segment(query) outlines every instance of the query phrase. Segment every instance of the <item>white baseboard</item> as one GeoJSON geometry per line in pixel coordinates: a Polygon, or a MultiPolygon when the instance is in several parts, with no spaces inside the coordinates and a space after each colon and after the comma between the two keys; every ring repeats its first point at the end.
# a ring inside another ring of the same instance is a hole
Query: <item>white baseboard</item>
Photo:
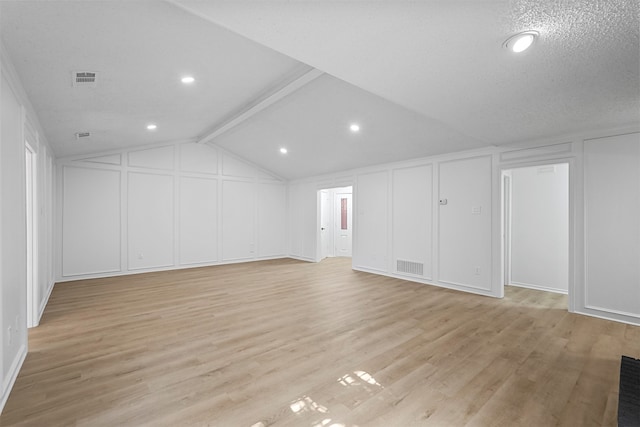
{"type": "Polygon", "coordinates": [[[36,323],[34,327],[39,325],[41,319],[47,304],[49,300],[55,284],[55,281],[52,281],[49,285],[46,294],[45,298],[41,300],[40,305],[38,308],[36,323]]]}
{"type": "Polygon", "coordinates": [[[310,262],[317,262],[315,259],[308,257],[293,255],[288,255],[287,258],[288,258],[301,261],[310,262]]]}
{"type": "Polygon", "coordinates": [[[0,402],[0,414],[1,414],[8,399],[11,391],[14,385],[19,373],[22,366],[27,355],[27,345],[23,344],[15,358],[8,373],[7,378],[3,381],[2,386],[2,396],[0,402]]]}
{"type": "Polygon", "coordinates": [[[624,323],[636,326],[640,326],[640,319],[636,316],[630,316],[612,312],[608,312],[584,307],[586,308],[579,308],[575,310],[575,313],[588,316],[602,319],[624,323]]]}
{"type": "Polygon", "coordinates": [[[514,286],[523,288],[527,288],[537,290],[556,293],[563,294],[568,294],[568,291],[563,289],[554,288],[537,285],[533,284],[529,284],[520,282],[511,281],[509,284],[510,286],[514,286]]]}
{"type": "Polygon", "coordinates": [[[204,267],[228,265],[232,264],[254,262],[288,258],[288,255],[275,255],[273,256],[258,256],[250,258],[245,258],[207,262],[187,264],[171,265],[160,267],[145,268],[130,270],[120,270],[111,272],[99,273],[86,273],[75,275],[57,277],[56,283],[58,283],[82,280],[122,276],[138,274],[151,273],[187,269],[204,267]]]}
{"type": "Polygon", "coordinates": [[[394,273],[390,273],[385,271],[359,266],[352,266],[353,270],[390,277],[403,280],[437,287],[447,289],[495,298],[498,297],[490,292],[492,291],[481,288],[477,288],[472,286],[424,278],[412,277],[405,275],[394,273]]]}

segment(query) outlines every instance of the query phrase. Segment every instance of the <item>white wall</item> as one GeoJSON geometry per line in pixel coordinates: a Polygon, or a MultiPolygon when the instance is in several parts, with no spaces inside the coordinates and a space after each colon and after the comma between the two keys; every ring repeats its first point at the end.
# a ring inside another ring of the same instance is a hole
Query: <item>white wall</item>
{"type": "Polygon", "coordinates": [[[557,141],[544,141],[501,150],[500,159],[502,169],[558,163],[569,163],[569,267],[568,276],[569,310],[578,313],[640,325],[640,274],[638,270],[640,263],[640,218],[637,214],[640,203],[640,134],[636,127],[606,130],[557,141]]]}
{"type": "MultiPolygon", "coordinates": [[[[174,266],[174,224],[175,220],[174,203],[174,179],[172,175],[130,171],[127,175],[127,229],[127,266],[129,270],[148,269],[174,266]]],[[[74,185],[69,181],[65,181],[65,186],[74,185]]],[[[71,255],[71,260],[78,254],[71,255]]],[[[94,222],[93,227],[97,226],[94,222]]]]}
{"type": "Polygon", "coordinates": [[[439,200],[447,200],[446,204],[439,204],[439,281],[455,286],[476,289],[482,292],[491,293],[492,286],[491,261],[492,257],[491,228],[492,198],[492,156],[482,156],[473,158],[452,160],[440,163],[439,190],[439,200]]]}
{"type": "Polygon", "coordinates": [[[587,140],[584,144],[585,213],[586,232],[585,237],[585,254],[586,262],[584,291],[580,296],[586,310],[594,314],[611,313],[640,318],[640,133],[587,140]]]}
{"type": "Polygon", "coordinates": [[[0,325],[3,333],[2,356],[3,390],[9,385],[4,383],[10,380],[16,370],[16,366],[26,352],[27,341],[26,322],[26,244],[24,154],[22,108],[18,98],[3,74],[2,79],[0,112],[1,130],[0,160],[1,208],[1,219],[0,223],[1,235],[2,273],[0,278],[2,286],[2,321],[0,325]]]}
{"type": "Polygon", "coordinates": [[[354,210],[356,214],[354,219],[353,264],[355,268],[385,272],[389,270],[389,247],[388,243],[389,209],[389,171],[383,171],[358,174],[356,178],[356,184],[354,188],[354,210]]]}
{"type": "Polygon", "coordinates": [[[25,139],[28,135],[37,160],[35,167],[37,176],[35,197],[38,215],[34,216],[36,245],[34,278],[35,310],[33,321],[37,325],[53,287],[52,265],[50,246],[52,239],[52,175],[53,165],[51,153],[41,131],[37,118],[3,46],[0,51],[0,195],[0,291],[0,392],[0,412],[4,405],[27,352],[27,271],[26,216],[25,139]]]}
{"type": "Polygon", "coordinates": [[[77,156],[59,160],[60,234],[60,281],[193,266],[281,257],[287,254],[286,201],[286,185],[278,179],[213,146],[188,142],[102,153],[91,156],[77,156]]]}
{"type": "MultiPolygon", "coordinates": [[[[568,163],[568,271],[566,275],[570,311],[640,325],[640,216],[640,138],[637,127],[616,129],[552,141],[545,140],[408,161],[294,181],[289,184],[290,256],[311,261],[320,259],[317,237],[317,190],[354,183],[354,243],[353,268],[360,270],[481,294],[501,297],[503,270],[501,248],[500,174],[502,170],[556,163],[568,163]],[[398,271],[399,259],[424,265],[423,274],[398,271]],[[440,205],[439,200],[445,198],[448,204],[440,205]]],[[[532,263],[518,266],[537,273],[549,273],[565,277],[565,273],[558,270],[548,271],[532,263]]]]}
{"type": "Polygon", "coordinates": [[[62,250],[63,267],[62,274],[68,276],[95,273],[119,272],[121,263],[120,244],[121,223],[120,218],[120,174],[116,171],[76,167],[62,168],[62,180],[66,183],[63,196],[62,210],[65,214],[62,219],[65,241],[62,250]],[[100,218],[100,227],[94,226],[95,218],[100,218]],[[86,242],[100,242],[99,245],[88,246],[86,242]]]}
{"type": "Polygon", "coordinates": [[[179,263],[183,265],[214,262],[218,259],[218,214],[217,210],[218,190],[216,180],[194,177],[180,177],[180,189],[179,232],[180,238],[179,263]]]}
{"type": "Polygon", "coordinates": [[[500,252],[492,240],[492,216],[494,200],[492,194],[498,183],[493,154],[488,150],[477,151],[397,163],[347,172],[339,175],[319,177],[292,182],[290,186],[290,215],[294,220],[290,229],[292,254],[297,255],[303,242],[314,241],[301,259],[317,260],[321,254],[316,253],[317,229],[316,193],[318,189],[332,187],[331,182],[354,182],[353,269],[393,276],[486,295],[501,296],[498,272],[492,266],[492,251],[500,252]],[[439,206],[438,200],[445,197],[450,201],[446,206],[439,206]],[[314,209],[310,215],[299,214],[314,209]]]}
{"type": "Polygon", "coordinates": [[[319,189],[314,182],[299,182],[297,183],[291,183],[288,187],[288,201],[289,255],[293,258],[310,261],[317,261],[321,259],[321,254],[317,249],[317,228],[319,217],[318,204],[319,206],[319,196],[317,192],[319,189]]]}
{"type": "Polygon", "coordinates": [[[547,165],[511,169],[511,284],[537,289],[568,293],[568,263],[569,207],[568,164],[547,165]]]}
{"type": "Polygon", "coordinates": [[[434,206],[433,193],[433,164],[394,169],[392,177],[392,192],[393,196],[392,205],[392,242],[393,260],[396,273],[414,274],[420,276],[418,269],[422,268],[422,276],[430,281],[433,277],[433,262],[432,249],[434,245],[433,234],[434,217],[433,212],[434,206]]]}
{"type": "Polygon", "coordinates": [[[288,240],[287,219],[286,207],[287,205],[287,190],[285,185],[259,184],[257,188],[258,195],[257,227],[258,242],[257,253],[259,257],[270,257],[281,256],[288,240]]]}

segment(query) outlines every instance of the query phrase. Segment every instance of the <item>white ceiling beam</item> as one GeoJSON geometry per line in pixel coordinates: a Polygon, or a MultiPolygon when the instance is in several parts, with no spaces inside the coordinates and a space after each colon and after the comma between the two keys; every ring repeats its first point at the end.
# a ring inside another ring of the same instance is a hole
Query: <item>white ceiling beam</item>
{"type": "Polygon", "coordinates": [[[197,139],[197,143],[207,143],[257,114],[272,105],[278,102],[309,83],[325,73],[314,68],[304,74],[288,82],[264,96],[260,97],[229,119],[216,126],[211,130],[197,139]]]}

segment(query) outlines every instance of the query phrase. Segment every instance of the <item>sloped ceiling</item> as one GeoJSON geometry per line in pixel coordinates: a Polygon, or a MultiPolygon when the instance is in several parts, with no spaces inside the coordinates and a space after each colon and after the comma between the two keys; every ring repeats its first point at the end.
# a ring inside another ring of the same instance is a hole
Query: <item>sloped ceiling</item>
{"type": "Polygon", "coordinates": [[[432,1],[265,1],[213,2],[198,0],[174,0],[178,4],[212,21],[359,87],[444,124],[487,144],[504,144],[638,122],[640,111],[640,3],[636,0],[577,0],[569,2],[552,0],[432,1]],[[515,56],[501,46],[510,35],[525,30],[538,30],[540,37],[534,48],[515,56]]]}
{"type": "Polygon", "coordinates": [[[57,156],[92,153],[131,146],[194,138],[242,109],[269,88],[310,69],[307,65],[267,48],[162,1],[53,1],[0,1],[0,29],[4,44],[57,156]],[[95,87],[72,87],[72,75],[74,71],[98,71],[98,81],[95,87]],[[188,87],[179,81],[183,75],[192,75],[197,81],[188,87]],[[75,139],[75,132],[91,131],[91,137],[80,142],[75,139]],[[158,127],[153,133],[145,130],[148,123],[156,123],[158,127]]]}
{"type": "Polygon", "coordinates": [[[0,27],[3,43],[19,74],[57,156],[93,153],[123,147],[202,138],[248,109],[265,96],[313,68],[327,73],[209,141],[288,179],[470,148],[504,144],[605,128],[640,125],[640,80],[639,3],[634,0],[576,0],[571,2],[502,0],[482,1],[202,1],[190,0],[117,2],[109,1],[6,1],[0,1],[0,27]],[[517,56],[501,47],[507,36],[529,28],[541,32],[535,47],[517,56]],[[71,70],[99,70],[98,88],[71,88],[71,70]],[[178,79],[186,73],[196,76],[196,83],[186,88],[178,79]],[[91,140],[79,144],[73,133],[91,130],[91,140]],[[350,122],[358,122],[363,129],[356,135],[347,131],[350,122]],[[143,128],[151,121],[159,125],[154,133],[143,128]],[[284,146],[290,151],[285,157],[276,150],[284,146]]]}

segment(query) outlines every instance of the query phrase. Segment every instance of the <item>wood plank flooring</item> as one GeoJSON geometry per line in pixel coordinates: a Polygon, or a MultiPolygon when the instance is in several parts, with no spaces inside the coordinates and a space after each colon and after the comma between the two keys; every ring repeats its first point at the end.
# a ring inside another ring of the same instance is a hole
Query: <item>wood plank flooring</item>
{"type": "Polygon", "coordinates": [[[622,353],[640,359],[640,327],[567,313],[565,296],[509,287],[502,301],[350,270],[350,259],[328,259],[318,264],[281,260],[220,266],[57,284],[39,327],[29,331],[30,351],[0,420],[2,426],[293,426],[583,426],[616,425],[619,364],[622,353]]]}

